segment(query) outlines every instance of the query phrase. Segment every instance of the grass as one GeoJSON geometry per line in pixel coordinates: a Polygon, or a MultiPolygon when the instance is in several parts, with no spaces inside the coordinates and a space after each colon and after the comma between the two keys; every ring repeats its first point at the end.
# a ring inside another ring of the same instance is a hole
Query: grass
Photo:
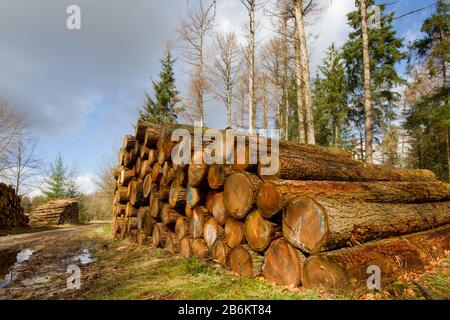
{"type": "Polygon", "coordinates": [[[274,285],[261,278],[247,278],[238,276],[215,264],[194,258],[190,259],[168,253],[161,249],[155,249],[145,246],[140,248],[126,240],[111,240],[110,223],[107,223],[86,231],[69,240],[73,243],[72,247],[91,249],[97,261],[83,271],[83,280],[82,291],[72,298],[97,300],[172,299],[215,300],[221,299],[246,300],[271,300],[335,299],[342,300],[365,299],[392,299],[396,300],[411,299],[450,299],[450,251],[445,259],[436,260],[425,272],[401,276],[398,280],[379,291],[329,293],[310,291],[300,288],[283,287],[274,285]]]}
{"type": "Polygon", "coordinates": [[[102,266],[103,276],[90,284],[91,289],[86,294],[85,299],[117,299],[121,300],[136,299],[184,299],[201,300],[234,299],[238,300],[245,299],[272,299],[283,300],[318,299],[317,292],[280,287],[271,284],[262,279],[251,279],[237,276],[230,273],[219,266],[199,260],[195,258],[188,259],[178,256],[168,254],[159,249],[142,248],[120,253],[109,250],[104,253],[103,261],[109,261],[102,266]]]}

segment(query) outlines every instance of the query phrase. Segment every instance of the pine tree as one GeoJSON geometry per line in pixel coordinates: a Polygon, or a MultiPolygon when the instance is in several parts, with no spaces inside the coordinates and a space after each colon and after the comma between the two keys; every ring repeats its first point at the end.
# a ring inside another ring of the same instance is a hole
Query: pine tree
{"type": "Polygon", "coordinates": [[[176,105],[180,100],[178,96],[179,93],[176,88],[173,66],[175,59],[172,59],[172,55],[168,47],[164,59],[160,60],[162,66],[162,70],[158,77],[160,77],[159,81],[152,81],[155,96],[155,100],[147,93],[145,93],[146,101],[139,113],[140,120],[159,124],[164,123],[171,123],[176,121],[177,117],[177,110],[176,105]]]}
{"type": "Polygon", "coordinates": [[[348,96],[345,69],[341,54],[333,43],[329,48],[323,61],[322,65],[318,68],[321,73],[316,76],[314,95],[314,103],[315,107],[314,112],[315,126],[316,136],[318,144],[328,146],[332,145],[342,147],[346,144],[345,138],[346,126],[345,120],[348,113],[348,96]]]}
{"type": "Polygon", "coordinates": [[[406,112],[406,119],[403,125],[410,137],[411,151],[408,158],[410,166],[414,168],[426,168],[432,170],[443,180],[450,180],[450,115],[449,98],[450,92],[447,82],[447,65],[450,51],[449,32],[449,11],[450,5],[445,1],[438,0],[435,13],[424,21],[421,30],[426,36],[413,42],[410,46],[410,59],[414,58],[415,62],[419,62],[418,66],[412,69],[411,80],[405,91],[406,112]]]}
{"type": "MultiPolygon", "coordinates": [[[[398,38],[392,24],[394,13],[384,14],[385,6],[380,4],[381,18],[380,24],[378,28],[369,28],[368,32],[372,97],[372,110],[374,137],[382,133],[381,127],[395,118],[395,114],[394,110],[400,98],[399,93],[394,89],[404,82],[395,69],[395,65],[405,58],[405,54],[400,50],[403,46],[402,39],[398,38]]],[[[343,48],[343,59],[344,57],[347,76],[347,84],[350,95],[349,101],[351,106],[350,115],[353,123],[360,133],[364,125],[364,92],[363,59],[361,29],[361,16],[359,10],[348,14],[348,23],[354,31],[349,34],[349,38],[343,48]]],[[[366,0],[366,6],[369,7],[375,3],[374,0],[366,0]]],[[[364,160],[364,155],[362,152],[360,160],[364,160]]],[[[359,8],[359,0],[355,3],[359,8]]]]}
{"type": "Polygon", "coordinates": [[[48,175],[44,180],[44,188],[42,192],[47,198],[48,200],[53,199],[64,198],[66,195],[66,186],[67,172],[67,168],[64,163],[62,155],[58,153],[54,161],[50,163],[50,167],[49,170],[48,175]]]}

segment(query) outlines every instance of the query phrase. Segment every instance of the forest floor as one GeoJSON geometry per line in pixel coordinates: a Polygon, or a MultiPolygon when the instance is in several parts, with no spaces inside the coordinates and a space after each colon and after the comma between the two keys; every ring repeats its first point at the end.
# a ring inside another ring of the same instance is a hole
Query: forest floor
{"type": "Polygon", "coordinates": [[[33,233],[19,234],[0,237],[0,288],[0,299],[139,299],[143,300],[158,299],[328,299],[450,299],[450,255],[434,262],[421,274],[410,273],[399,278],[396,282],[378,292],[352,292],[333,295],[328,293],[273,285],[260,278],[250,279],[237,276],[217,265],[195,259],[187,259],[167,253],[162,250],[136,246],[125,240],[111,240],[109,223],[92,223],[87,225],[61,228],[33,233]],[[71,275],[68,271],[68,267],[75,264],[81,269],[81,289],[67,289],[67,280],[71,275]],[[22,262],[14,264],[17,255],[22,262]],[[11,264],[13,272],[8,274],[11,264]]]}

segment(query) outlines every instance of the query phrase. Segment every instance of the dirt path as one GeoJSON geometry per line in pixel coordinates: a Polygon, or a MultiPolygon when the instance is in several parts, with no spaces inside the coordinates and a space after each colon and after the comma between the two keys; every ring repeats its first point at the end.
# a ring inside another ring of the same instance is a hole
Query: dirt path
{"type": "Polygon", "coordinates": [[[20,248],[31,244],[37,242],[50,243],[54,241],[62,240],[67,237],[84,233],[87,231],[94,230],[101,226],[101,225],[105,223],[98,222],[85,225],[67,227],[63,227],[59,229],[30,233],[18,234],[0,237],[0,251],[8,249],[20,248]]]}
{"type": "Polygon", "coordinates": [[[109,233],[109,225],[102,223],[93,223],[86,225],[63,228],[54,230],[0,237],[0,300],[7,299],[76,299],[80,297],[87,283],[94,273],[96,257],[101,250],[106,250],[109,244],[101,239],[98,235],[109,233]],[[81,289],[68,288],[68,278],[73,274],[73,265],[80,270],[81,289]]]}

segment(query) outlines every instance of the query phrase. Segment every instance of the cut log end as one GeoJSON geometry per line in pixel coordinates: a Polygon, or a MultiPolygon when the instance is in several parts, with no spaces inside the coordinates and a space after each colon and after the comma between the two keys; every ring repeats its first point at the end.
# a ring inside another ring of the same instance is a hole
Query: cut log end
{"type": "Polygon", "coordinates": [[[328,227],[327,216],[323,209],[312,199],[299,197],[289,203],[284,212],[282,225],[284,237],[295,247],[309,253],[320,252],[322,245],[326,242],[328,235],[328,227]]]}
{"type": "Polygon", "coordinates": [[[253,206],[255,198],[255,194],[261,182],[258,177],[244,172],[235,172],[226,179],[224,191],[224,203],[229,213],[234,217],[238,219],[243,219],[249,212],[253,206]]]}
{"type": "Polygon", "coordinates": [[[303,268],[306,258],[300,251],[292,246],[283,238],[280,238],[273,241],[265,253],[264,263],[262,269],[262,274],[267,281],[280,285],[297,286],[301,284],[303,268]]]}
{"type": "Polygon", "coordinates": [[[257,206],[260,211],[261,215],[266,218],[271,217],[277,213],[282,209],[283,205],[283,194],[279,190],[273,183],[269,182],[264,182],[261,186],[260,190],[259,190],[257,195],[256,202],[257,206]]]}

